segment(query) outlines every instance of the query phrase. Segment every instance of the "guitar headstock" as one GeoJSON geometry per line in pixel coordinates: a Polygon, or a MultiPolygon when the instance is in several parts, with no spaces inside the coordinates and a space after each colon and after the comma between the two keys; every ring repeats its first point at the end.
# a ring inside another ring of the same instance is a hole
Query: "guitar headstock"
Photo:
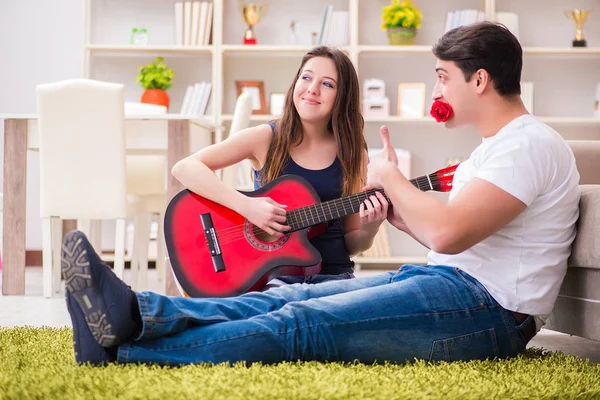
{"type": "Polygon", "coordinates": [[[449,192],[452,188],[452,184],[455,171],[459,164],[456,164],[439,170],[435,172],[430,175],[430,179],[432,180],[434,188],[433,190],[441,192],[449,192]]]}

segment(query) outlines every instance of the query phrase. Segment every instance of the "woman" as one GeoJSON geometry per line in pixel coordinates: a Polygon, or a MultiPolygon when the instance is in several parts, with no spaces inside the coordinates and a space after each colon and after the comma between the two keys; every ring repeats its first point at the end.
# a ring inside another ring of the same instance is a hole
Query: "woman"
{"type": "MultiPolygon", "coordinates": [[[[300,175],[314,187],[323,202],[359,192],[365,183],[367,155],[363,131],[364,122],[360,110],[360,98],[358,77],[352,63],[343,52],[320,45],[306,54],[287,93],[282,117],[276,121],[243,130],[220,143],[208,147],[177,163],[171,173],[189,190],[232,209],[271,235],[280,235],[291,228],[285,225],[286,206],[268,198],[250,198],[225,185],[215,176],[214,171],[248,159],[253,165],[256,189],[284,174],[300,175]]],[[[387,216],[387,201],[375,198],[361,205],[360,212],[329,223],[325,233],[310,240],[322,256],[322,268],[319,275],[310,277],[281,277],[270,285],[301,282],[316,283],[328,280],[353,278],[353,264],[349,256],[370,248],[381,223],[387,216]]]]}

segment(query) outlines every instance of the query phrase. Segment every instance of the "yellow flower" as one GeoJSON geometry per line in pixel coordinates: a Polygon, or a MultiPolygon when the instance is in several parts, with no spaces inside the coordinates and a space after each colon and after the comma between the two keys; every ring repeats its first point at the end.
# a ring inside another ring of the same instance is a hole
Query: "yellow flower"
{"type": "Polygon", "coordinates": [[[416,28],[420,28],[421,24],[422,15],[418,8],[413,4],[411,0],[405,0],[401,2],[398,0],[391,0],[390,4],[382,8],[382,14],[381,18],[382,22],[381,29],[384,30],[395,27],[416,28]]]}

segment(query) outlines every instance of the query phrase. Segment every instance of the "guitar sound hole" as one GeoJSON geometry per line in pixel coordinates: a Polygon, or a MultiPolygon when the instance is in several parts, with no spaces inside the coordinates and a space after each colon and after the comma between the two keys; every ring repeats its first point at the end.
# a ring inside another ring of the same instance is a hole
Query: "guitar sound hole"
{"type": "Polygon", "coordinates": [[[271,235],[264,231],[256,227],[254,227],[253,231],[256,238],[261,241],[267,243],[269,243],[277,241],[280,237],[271,235]]]}
{"type": "Polygon", "coordinates": [[[246,220],[244,226],[244,234],[247,241],[255,248],[259,250],[266,251],[272,251],[282,247],[289,239],[290,235],[276,236],[270,235],[266,232],[250,223],[250,222],[246,220]]]}

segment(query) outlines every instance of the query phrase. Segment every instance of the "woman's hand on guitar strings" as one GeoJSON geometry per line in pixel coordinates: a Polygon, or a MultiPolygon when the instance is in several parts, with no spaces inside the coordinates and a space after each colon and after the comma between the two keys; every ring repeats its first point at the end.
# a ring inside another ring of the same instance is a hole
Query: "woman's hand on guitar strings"
{"type": "MultiPolygon", "coordinates": [[[[381,225],[388,215],[388,208],[389,204],[386,198],[378,191],[375,194],[370,196],[361,203],[359,210],[361,229],[372,233],[376,233],[381,225]]],[[[362,191],[367,191],[374,188],[367,186],[362,191]]]]}
{"type": "Polygon", "coordinates": [[[283,233],[291,229],[289,225],[284,225],[286,222],[286,205],[280,204],[268,197],[249,197],[245,210],[241,214],[253,224],[270,235],[275,236],[282,236],[283,233]]]}

